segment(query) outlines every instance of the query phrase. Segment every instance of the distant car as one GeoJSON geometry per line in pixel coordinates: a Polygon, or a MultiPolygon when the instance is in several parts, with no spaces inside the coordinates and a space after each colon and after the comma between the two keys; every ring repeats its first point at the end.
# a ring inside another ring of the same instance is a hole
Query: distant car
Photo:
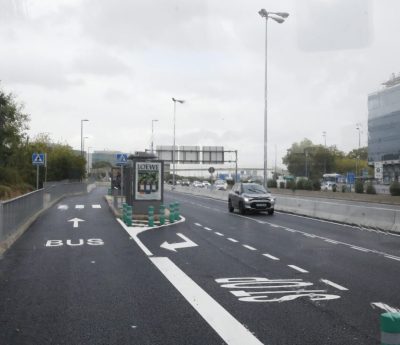
{"type": "Polygon", "coordinates": [[[334,187],[337,188],[337,184],[334,182],[328,181],[323,183],[322,182],[321,189],[323,191],[332,191],[334,187]]]}
{"type": "Polygon", "coordinates": [[[216,180],[214,183],[214,189],[219,190],[225,190],[223,191],[227,190],[227,186],[228,186],[226,181],[222,180],[216,180]]]}
{"type": "Polygon", "coordinates": [[[187,179],[183,179],[182,182],[182,186],[190,186],[190,181],[187,179]]]}
{"type": "Polygon", "coordinates": [[[228,200],[228,206],[229,212],[233,212],[237,208],[241,214],[245,214],[246,210],[259,211],[267,211],[270,216],[274,213],[275,200],[271,194],[261,185],[254,183],[244,183],[240,182],[235,184],[232,189],[229,193],[228,200]]]}
{"type": "Polygon", "coordinates": [[[182,185],[182,180],[177,180],[176,183],[178,185],[182,185]]]}
{"type": "Polygon", "coordinates": [[[192,185],[194,187],[199,188],[203,188],[203,184],[199,181],[194,181],[192,185]]]}
{"type": "Polygon", "coordinates": [[[211,186],[211,184],[207,181],[202,181],[203,187],[207,188],[211,186]]]}

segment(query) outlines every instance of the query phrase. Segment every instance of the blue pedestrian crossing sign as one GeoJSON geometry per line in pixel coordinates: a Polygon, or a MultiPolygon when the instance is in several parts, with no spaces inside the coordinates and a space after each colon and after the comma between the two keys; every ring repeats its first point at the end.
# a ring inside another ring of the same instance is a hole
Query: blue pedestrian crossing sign
{"type": "Polygon", "coordinates": [[[32,156],[32,164],[35,165],[45,165],[45,154],[43,153],[33,153],[32,156]]]}
{"type": "Polygon", "coordinates": [[[127,164],[128,156],[127,154],[117,154],[117,165],[125,165],[127,164]]]}

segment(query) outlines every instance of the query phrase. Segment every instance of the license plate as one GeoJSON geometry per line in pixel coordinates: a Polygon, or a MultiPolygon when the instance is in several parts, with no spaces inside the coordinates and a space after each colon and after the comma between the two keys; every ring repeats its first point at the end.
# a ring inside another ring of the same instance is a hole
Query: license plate
{"type": "Polygon", "coordinates": [[[267,204],[263,203],[259,203],[255,205],[258,207],[267,207],[267,204]]]}

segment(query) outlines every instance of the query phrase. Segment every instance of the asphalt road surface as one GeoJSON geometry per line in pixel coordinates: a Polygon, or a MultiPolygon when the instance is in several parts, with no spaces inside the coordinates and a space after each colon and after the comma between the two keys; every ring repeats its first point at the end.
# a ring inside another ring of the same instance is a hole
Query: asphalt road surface
{"type": "Polygon", "coordinates": [[[104,199],[105,189],[98,188],[88,195],[66,198],[44,213],[0,260],[0,344],[173,344],[177,345],[206,344],[252,345],[259,344],[380,344],[379,315],[385,310],[395,310],[400,307],[400,237],[348,226],[280,213],[273,216],[252,214],[244,216],[228,213],[226,202],[170,192],[166,194],[166,203],[178,201],[185,220],[173,225],[141,232],[129,229],[114,218],[104,199]]]}

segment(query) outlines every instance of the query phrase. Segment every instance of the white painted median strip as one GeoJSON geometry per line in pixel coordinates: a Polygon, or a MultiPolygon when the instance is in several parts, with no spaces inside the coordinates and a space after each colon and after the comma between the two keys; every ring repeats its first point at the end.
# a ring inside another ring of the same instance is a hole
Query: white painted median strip
{"type": "Polygon", "coordinates": [[[344,287],[329,280],[325,279],[321,279],[320,281],[326,284],[336,288],[339,290],[343,291],[347,291],[348,289],[344,287]]]}
{"type": "Polygon", "coordinates": [[[238,242],[238,240],[231,238],[226,238],[230,241],[236,243],[238,242]]]}
{"type": "Polygon", "coordinates": [[[269,258],[273,260],[280,260],[280,259],[276,257],[266,253],[262,254],[262,255],[269,258]]]}
{"type": "Polygon", "coordinates": [[[251,246],[244,244],[243,243],[243,247],[244,247],[250,250],[254,251],[258,250],[257,249],[251,246]]]}
{"type": "Polygon", "coordinates": [[[304,273],[309,273],[308,271],[297,266],[293,265],[289,265],[287,266],[299,272],[304,273]]]}
{"type": "Polygon", "coordinates": [[[217,232],[214,233],[219,236],[224,236],[224,234],[217,232]]]}
{"type": "Polygon", "coordinates": [[[153,263],[190,304],[228,345],[262,345],[262,343],[243,325],[238,321],[225,309],[170,260],[164,257],[154,257],[150,259],[153,263]]]}

